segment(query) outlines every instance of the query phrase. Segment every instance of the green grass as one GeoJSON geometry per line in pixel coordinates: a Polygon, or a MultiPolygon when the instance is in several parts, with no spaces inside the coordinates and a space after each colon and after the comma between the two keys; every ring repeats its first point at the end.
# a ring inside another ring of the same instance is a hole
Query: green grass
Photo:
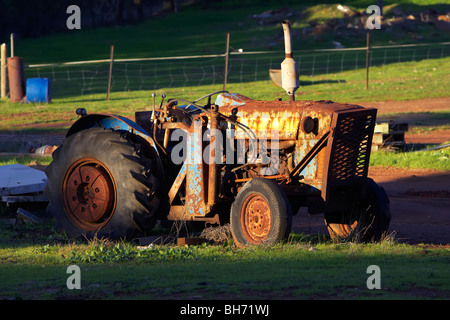
{"type": "MultiPolygon", "coordinates": [[[[297,100],[331,100],[342,103],[355,103],[367,101],[408,100],[448,96],[447,86],[443,85],[450,82],[450,76],[447,71],[450,67],[450,57],[426,60],[418,62],[406,62],[371,68],[370,75],[370,90],[365,90],[365,70],[359,69],[309,77],[300,76],[300,87],[297,92],[297,100]]],[[[55,97],[51,103],[45,104],[28,104],[12,103],[6,100],[0,100],[0,130],[28,131],[33,130],[52,132],[56,130],[65,131],[77,118],[75,112],[76,108],[83,107],[90,113],[109,113],[132,117],[135,111],[150,109],[152,91],[131,91],[129,92],[112,92],[110,101],[106,101],[106,93],[62,98],[55,97]]],[[[286,100],[287,96],[282,88],[276,86],[269,80],[261,81],[227,84],[227,90],[245,95],[254,99],[269,100],[280,97],[286,100]]],[[[193,100],[210,92],[222,90],[222,84],[171,88],[162,88],[154,91],[159,97],[163,92],[170,98],[180,98],[193,100]]]]}
{"type": "Polygon", "coordinates": [[[4,299],[271,299],[444,299],[450,296],[449,266],[450,252],[448,248],[420,245],[412,246],[388,240],[375,244],[335,243],[318,236],[292,235],[287,242],[270,247],[239,249],[230,244],[190,246],[159,245],[143,250],[127,242],[94,241],[90,242],[74,242],[49,230],[47,225],[28,225],[0,226],[2,237],[0,244],[0,297],[4,299]],[[81,290],[68,290],[65,285],[67,277],[66,268],[73,264],[79,265],[81,269],[81,290]],[[381,268],[382,290],[367,290],[367,267],[374,264],[381,268]]]}
{"type": "MultiPolygon", "coordinates": [[[[344,103],[356,103],[366,101],[405,100],[448,96],[447,87],[441,84],[450,82],[449,75],[446,70],[450,69],[450,57],[413,63],[400,63],[371,68],[371,83],[369,91],[364,89],[365,70],[346,71],[325,76],[301,77],[301,86],[298,91],[297,100],[331,100],[344,103]]],[[[134,91],[130,92],[112,92],[110,101],[105,101],[105,94],[54,99],[50,104],[14,104],[6,101],[0,111],[0,130],[55,132],[65,132],[76,119],[75,108],[84,107],[90,113],[107,113],[118,114],[133,118],[135,111],[149,109],[151,102],[151,91],[134,91]]],[[[450,170],[448,149],[439,151],[411,153],[376,152],[372,154],[370,165],[391,166],[409,168],[428,168],[440,170],[450,170]]],[[[230,83],[227,88],[230,92],[237,92],[255,99],[272,100],[276,97],[287,98],[282,89],[275,86],[268,80],[243,83],[230,83]]],[[[207,93],[223,89],[221,85],[160,89],[155,92],[159,95],[166,93],[169,98],[177,97],[193,100],[207,93]]],[[[450,112],[440,111],[436,112],[410,114],[416,119],[410,124],[417,132],[421,127],[434,128],[438,121],[441,128],[446,128],[450,112]]],[[[26,165],[37,161],[41,164],[47,164],[52,160],[21,158],[3,160],[2,164],[10,164],[17,161],[26,165]]],[[[406,114],[383,114],[380,119],[388,120],[403,119],[406,114]]]]}
{"type": "Polygon", "coordinates": [[[7,165],[16,164],[20,164],[28,166],[38,165],[42,165],[43,166],[48,165],[52,161],[52,157],[50,156],[34,157],[26,155],[22,155],[24,156],[10,156],[0,157],[0,166],[7,165]]]}
{"type": "Polygon", "coordinates": [[[430,169],[445,171],[450,171],[450,148],[447,148],[439,150],[431,151],[405,152],[378,151],[371,154],[370,165],[373,166],[381,166],[418,169],[419,168],[430,169]]]}

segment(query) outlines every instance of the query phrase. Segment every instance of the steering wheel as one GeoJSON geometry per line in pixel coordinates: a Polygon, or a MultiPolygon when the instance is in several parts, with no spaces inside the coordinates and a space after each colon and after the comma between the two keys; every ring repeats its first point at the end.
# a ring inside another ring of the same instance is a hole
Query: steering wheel
{"type": "Polygon", "coordinates": [[[211,113],[206,109],[210,108],[211,104],[211,97],[216,94],[223,93],[228,93],[228,91],[227,91],[221,90],[223,91],[218,91],[208,94],[197,99],[191,102],[191,101],[186,100],[182,99],[178,99],[179,101],[183,101],[188,103],[189,104],[185,107],[193,106],[198,109],[204,112],[209,113],[211,113]],[[199,101],[204,99],[208,97],[208,101],[206,105],[205,106],[201,106],[196,103],[199,101]]]}
{"type": "Polygon", "coordinates": [[[211,97],[216,94],[221,93],[228,93],[228,91],[222,90],[223,91],[218,91],[208,94],[193,101],[193,103],[195,103],[203,99],[208,97],[208,102],[206,106],[204,107],[209,107],[211,104],[211,97]]]}

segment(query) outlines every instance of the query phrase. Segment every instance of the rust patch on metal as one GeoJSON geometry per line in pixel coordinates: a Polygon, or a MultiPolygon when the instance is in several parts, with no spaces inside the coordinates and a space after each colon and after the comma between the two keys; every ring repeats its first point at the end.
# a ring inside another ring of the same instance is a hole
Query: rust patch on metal
{"type": "MultiPolygon", "coordinates": [[[[299,126],[303,119],[310,115],[311,113],[315,113],[319,115],[319,123],[321,117],[330,117],[336,111],[357,109],[361,109],[362,107],[350,104],[340,104],[329,101],[264,101],[248,99],[248,98],[240,96],[235,101],[228,96],[219,100],[222,104],[220,109],[223,114],[229,116],[233,113],[238,121],[255,132],[258,138],[262,132],[267,133],[267,139],[271,139],[270,130],[279,130],[279,140],[296,139],[299,126]]],[[[237,132],[236,136],[240,136],[237,132]]]]}
{"type": "Polygon", "coordinates": [[[272,217],[269,204],[264,197],[256,193],[251,193],[245,200],[242,206],[240,215],[241,219],[241,224],[244,235],[248,241],[254,244],[260,244],[267,240],[272,226],[272,217]]]}
{"type": "Polygon", "coordinates": [[[79,227],[87,231],[95,231],[106,225],[111,218],[115,209],[117,199],[115,185],[112,177],[109,171],[102,163],[95,159],[89,158],[82,158],[71,165],[63,181],[63,202],[65,210],[69,218],[79,227]]]}

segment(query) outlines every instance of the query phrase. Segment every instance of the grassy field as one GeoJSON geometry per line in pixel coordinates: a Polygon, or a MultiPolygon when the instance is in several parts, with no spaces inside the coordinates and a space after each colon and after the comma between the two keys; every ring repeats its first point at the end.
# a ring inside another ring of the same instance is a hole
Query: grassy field
{"type": "Polygon", "coordinates": [[[334,243],[321,236],[292,235],[286,243],[264,248],[239,249],[228,243],[218,245],[184,246],[169,245],[140,248],[126,242],[93,241],[89,242],[74,241],[51,231],[48,225],[14,225],[1,228],[0,257],[0,298],[5,299],[179,299],[183,300],[200,299],[261,299],[265,300],[292,299],[449,299],[450,287],[448,264],[450,257],[450,249],[425,245],[414,246],[396,243],[388,239],[376,244],[334,243]],[[67,275],[66,268],[73,263],[81,267],[81,290],[69,290],[66,286],[67,275]],[[368,290],[366,283],[369,276],[366,269],[371,265],[378,265],[381,271],[381,290],[368,290]]]}
{"type": "Polygon", "coordinates": [[[45,166],[49,164],[52,160],[52,156],[33,157],[26,155],[22,155],[24,156],[6,156],[0,157],[0,166],[7,165],[15,164],[17,163],[28,166],[32,166],[41,165],[45,166]]]}
{"type": "MultiPolygon", "coordinates": [[[[450,67],[450,57],[445,58],[426,60],[418,62],[408,62],[392,64],[380,67],[372,67],[370,75],[370,90],[365,90],[365,70],[361,69],[311,77],[300,77],[300,87],[297,92],[297,100],[330,100],[343,103],[356,103],[366,101],[407,100],[448,96],[448,87],[442,84],[450,83],[450,76],[447,71],[450,67]]],[[[51,103],[45,104],[27,103],[29,104],[12,103],[6,100],[1,100],[0,113],[0,130],[29,131],[37,130],[51,132],[61,129],[65,130],[77,117],[75,113],[76,108],[83,107],[90,113],[109,113],[132,117],[135,111],[150,109],[152,91],[131,91],[129,92],[112,92],[110,101],[106,101],[106,94],[98,94],[61,98],[55,97],[51,103]]],[[[287,96],[282,88],[276,86],[269,80],[241,83],[228,83],[227,91],[239,93],[254,99],[265,100],[273,100],[278,97],[286,100],[287,96]]],[[[159,97],[163,92],[170,98],[195,99],[211,92],[222,90],[222,85],[213,85],[173,88],[162,88],[154,91],[159,97]]]]}
{"type": "Polygon", "coordinates": [[[394,167],[415,169],[419,168],[428,169],[432,169],[442,171],[450,171],[450,149],[448,147],[444,149],[431,151],[409,152],[403,152],[381,151],[371,153],[370,166],[377,166],[394,167]]]}

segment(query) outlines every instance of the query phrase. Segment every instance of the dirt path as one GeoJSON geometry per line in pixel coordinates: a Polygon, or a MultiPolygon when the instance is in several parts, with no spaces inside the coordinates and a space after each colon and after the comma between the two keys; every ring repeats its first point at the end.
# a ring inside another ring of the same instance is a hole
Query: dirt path
{"type": "Polygon", "coordinates": [[[418,100],[398,101],[369,102],[357,103],[364,107],[373,107],[378,109],[377,115],[380,115],[388,113],[401,113],[422,112],[439,111],[446,110],[450,110],[450,97],[446,97],[442,98],[422,99],[418,100]]]}
{"type": "Polygon", "coordinates": [[[411,169],[407,170],[396,168],[371,168],[369,175],[386,190],[390,198],[392,215],[391,228],[392,231],[397,231],[396,238],[410,242],[426,242],[444,244],[450,243],[450,172],[444,172],[422,169],[411,169]]]}
{"type": "Polygon", "coordinates": [[[436,131],[418,133],[414,132],[407,132],[405,135],[405,142],[408,144],[441,144],[446,143],[450,141],[450,130],[434,130],[436,131]]]}

